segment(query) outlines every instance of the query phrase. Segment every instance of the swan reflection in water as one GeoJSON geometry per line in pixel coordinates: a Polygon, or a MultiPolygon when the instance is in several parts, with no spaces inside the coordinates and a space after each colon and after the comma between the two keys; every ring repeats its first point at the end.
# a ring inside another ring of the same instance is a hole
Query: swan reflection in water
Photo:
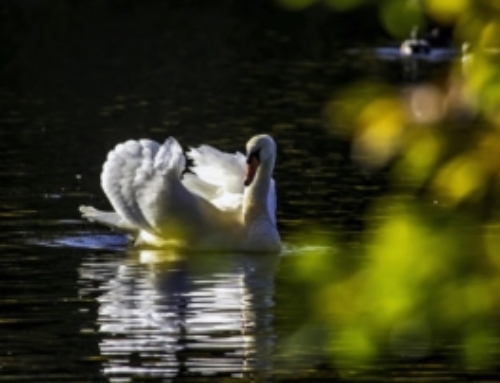
{"type": "Polygon", "coordinates": [[[97,295],[98,307],[97,327],[102,336],[99,346],[101,355],[105,358],[103,369],[107,376],[153,376],[170,377],[192,375],[212,375],[241,376],[265,374],[271,370],[271,355],[274,347],[273,314],[274,273],[280,256],[250,254],[204,255],[187,256],[155,250],[144,250],[132,253],[127,259],[115,258],[104,260],[98,256],[83,263],[80,278],[82,295],[97,295]]]}

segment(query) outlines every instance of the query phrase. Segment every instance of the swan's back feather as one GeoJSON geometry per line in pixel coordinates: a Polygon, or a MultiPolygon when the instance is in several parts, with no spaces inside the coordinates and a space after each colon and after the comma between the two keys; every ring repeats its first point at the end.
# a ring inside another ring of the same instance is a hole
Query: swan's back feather
{"type": "Polygon", "coordinates": [[[200,179],[221,189],[225,192],[232,193],[243,193],[243,182],[245,174],[245,156],[239,152],[232,154],[222,152],[208,145],[202,145],[197,148],[191,148],[187,155],[192,159],[194,163],[191,169],[200,179]]]}
{"type": "Polygon", "coordinates": [[[209,183],[203,180],[196,175],[191,173],[185,173],[183,176],[182,182],[186,188],[195,194],[209,201],[214,200],[218,196],[219,189],[216,185],[209,183]]]}

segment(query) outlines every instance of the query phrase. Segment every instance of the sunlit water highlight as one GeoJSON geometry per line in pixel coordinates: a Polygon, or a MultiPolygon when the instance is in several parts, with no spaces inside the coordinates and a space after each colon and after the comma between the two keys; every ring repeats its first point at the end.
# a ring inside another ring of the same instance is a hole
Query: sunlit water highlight
{"type": "Polygon", "coordinates": [[[95,297],[99,305],[98,309],[97,326],[102,339],[99,343],[100,354],[107,359],[103,366],[105,375],[114,376],[146,375],[172,377],[180,373],[208,375],[227,373],[238,375],[246,373],[269,373],[272,368],[271,356],[274,343],[273,314],[274,272],[279,257],[261,257],[238,255],[217,256],[208,261],[158,251],[140,251],[131,253],[127,259],[108,262],[85,261],[80,268],[80,295],[95,297]]]}

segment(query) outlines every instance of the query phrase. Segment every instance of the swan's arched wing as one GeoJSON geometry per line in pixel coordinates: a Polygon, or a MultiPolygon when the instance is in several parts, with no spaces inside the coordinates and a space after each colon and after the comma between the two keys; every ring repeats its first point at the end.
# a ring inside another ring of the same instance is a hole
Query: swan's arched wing
{"type": "Polygon", "coordinates": [[[246,164],[244,155],[238,152],[234,154],[224,153],[208,145],[202,145],[197,148],[191,148],[187,155],[194,161],[191,170],[194,174],[186,174],[183,180],[183,184],[191,191],[209,201],[221,210],[236,210],[241,208],[244,186],[243,182],[244,180],[246,164]]]}
{"type": "Polygon", "coordinates": [[[109,152],[101,174],[101,185],[111,204],[117,213],[135,226],[151,231],[152,229],[142,213],[136,199],[136,191],[134,186],[137,171],[147,162],[152,163],[160,145],[153,141],[146,140],[138,141],[130,140],[122,144],[118,144],[113,150],[109,152]]]}
{"type": "Polygon", "coordinates": [[[115,211],[135,226],[155,234],[159,234],[159,229],[165,219],[169,214],[169,207],[193,197],[186,189],[178,187],[180,175],[185,166],[185,160],[182,149],[175,139],[169,137],[162,146],[152,140],[127,141],[126,143],[117,145],[109,154],[101,175],[101,184],[115,211]]]}

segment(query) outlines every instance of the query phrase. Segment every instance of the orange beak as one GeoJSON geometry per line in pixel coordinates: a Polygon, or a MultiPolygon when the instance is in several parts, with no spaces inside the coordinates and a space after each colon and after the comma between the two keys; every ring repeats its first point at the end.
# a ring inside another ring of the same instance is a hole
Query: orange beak
{"type": "Polygon", "coordinates": [[[252,182],[255,176],[257,169],[259,165],[259,161],[254,157],[251,157],[249,162],[247,163],[247,167],[245,176],[244,183],[245,186],[249,186],[252,182]]]}

